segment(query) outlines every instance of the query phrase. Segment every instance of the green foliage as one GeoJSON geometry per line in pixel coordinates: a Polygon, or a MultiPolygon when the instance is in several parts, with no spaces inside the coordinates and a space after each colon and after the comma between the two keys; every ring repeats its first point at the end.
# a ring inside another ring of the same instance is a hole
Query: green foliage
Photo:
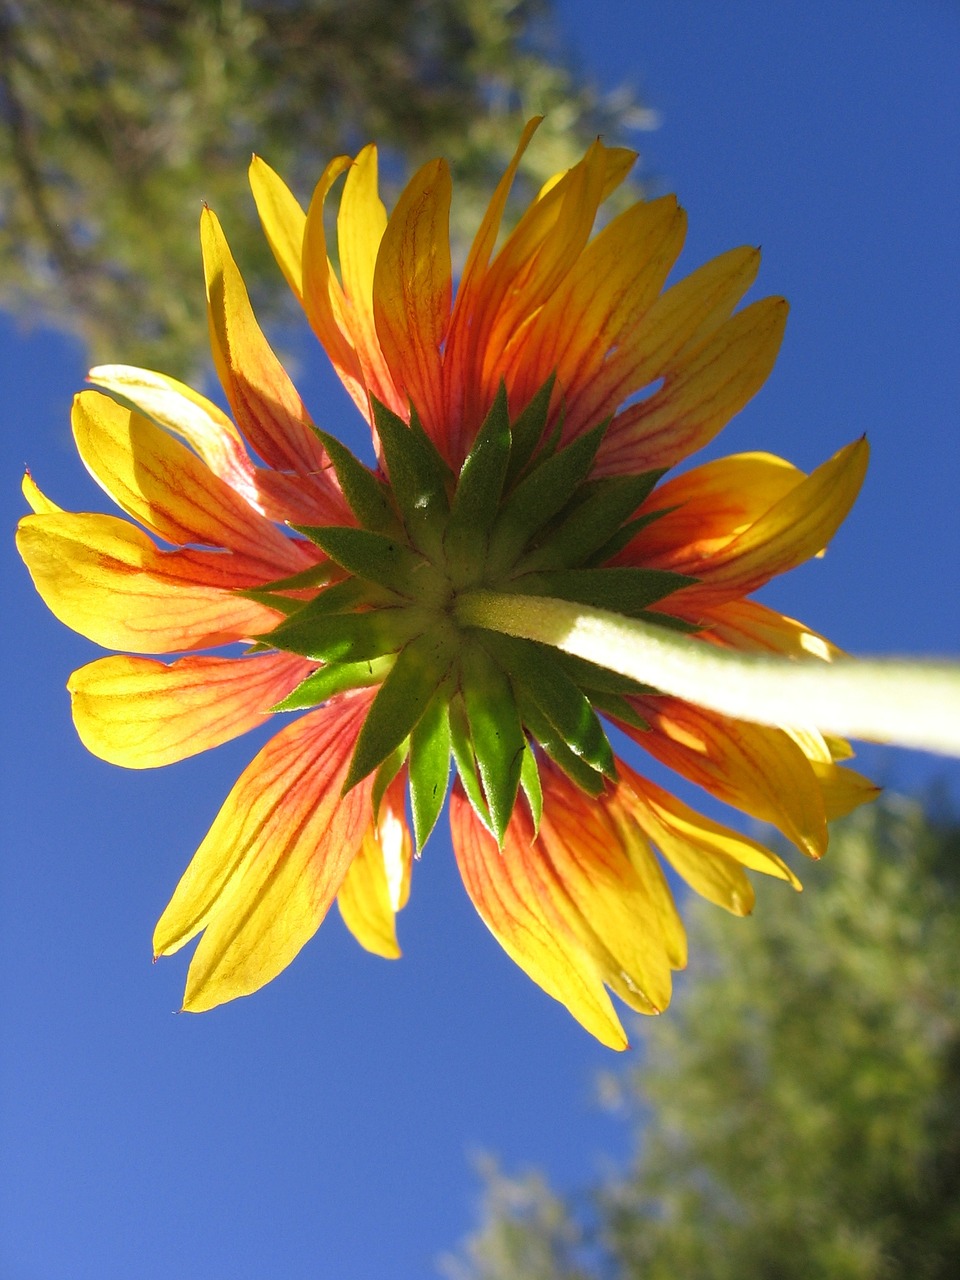
{"type": "Polygon", "coordinates": [[[567,167],[598,132],[617,137],[645,121],[630,96],[603,99],[556,57],[548,0],[166,0],[9,0],[0,7],[0,306],[82,333],[94,359],[125,360],[187,376],[205,361],[206,335],[196,227],[203,199],[220,213],[263,318],[283,316],[288,297],[257,226],[245,178],[250,152],[262,154],[306,201],[328,158],[376,138],[386,149],[385,171],[394,190],[413,167],[440,153],[451,158],[458,192],[453,224],[460,253],[515,145],[525,118],[544,111],[548,118],[523,168],[519,198],[527,198],[551,172],[567,167]]]}
{"type": "Polygon", "coordinates": [[[828,858],[807,873],[807,889],[799,900],[771,882],[760,883],[754,919],[740,922],[699,901],[687,905],[693,965],[672,1009],[661,1020],[644,1020],[638,1058],[604,1081],[604,1091],[635,1129],[637,1153],[629,1168],[592,1188],[589,1197],[564,1202],[535,1179],[514,1180],[488,1171],[484,1226],[450,1272],[465,1280],[822,1280],[953,1280],[960,1248],[960,828],[936,828],[912,805],[889,800],[838,824],[828,858]]]}

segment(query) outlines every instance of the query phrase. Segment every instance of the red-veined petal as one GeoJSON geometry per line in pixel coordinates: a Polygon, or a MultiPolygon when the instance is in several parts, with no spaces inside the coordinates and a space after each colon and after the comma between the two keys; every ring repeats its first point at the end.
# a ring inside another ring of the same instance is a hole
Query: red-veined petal
{"type": "Polygon", "coordinates": [[[344,696],[288,725],[263,748],[238,780],[180,882],[155,931],[154,944],[156,955],[173,953],[204,930],[189,969],[183,1008],[197,1012],[259,989],[284,969],[315,933],[339,889],[369,821],[371,778],[341,796],[353,747],[371,698],[368,693],[344,696]]]}
{"type": "Polygon", "coordinates": [[[131,769],[159,767],[199,753],[230,740],[267,721],[270,708],[285,697],[313,667],[309,661],[284,653],[267,653],[245,658],[189,656],[168,664],[144,658],[121,655],[102,658],[75,671],[68,682],[75,726],[82,742],[95,756],[131,769]]]}
{"type": "Polygon", "coordinates": [[[215,646],[269,631],[282,615],[233,593],[229,588],[252,585],[249,580],[232,578],[230,553],[182,551],[160,552],[142,531],[120,518],[98,514],[62,512],[24,517],[18,528],[17,546],[45,603],[61,622],[105,647],[141,653],[165,653],[215,646]]]}

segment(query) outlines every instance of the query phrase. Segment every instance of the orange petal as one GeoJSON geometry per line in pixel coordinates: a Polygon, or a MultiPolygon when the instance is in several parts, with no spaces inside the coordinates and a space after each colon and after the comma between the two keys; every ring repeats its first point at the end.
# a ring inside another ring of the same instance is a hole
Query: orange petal
{"type": "Polygon", "coordinates": [[[344,696],[288,725],[265,746],[238,780],[181,880],[155,931],[154,944],[156,955],[173,953],[204,929],[188,973],[183,1009],[201,1011],[260,988],[288,965],[319,927],[361,842],[370,815],[370,779],[341,796],[352,750],[370,699],[368,694],[344,696]]]}
{"type": "Polygon", "coordinates": [[[215,646],[271,630],[280,614],[232,593],[230,587],[250,585],[249,581],[231,579],[230,555],[186,551],[160,552],[143,532],[123,520],[106,515],[64,512],[24,517],[18,528],[17,545],[42,599],[59,620],[104,647],[143,653],[165,653],[215,646]]]}
{"type": "Polygon", "coordinates": [[[184,657],[168,665],[146,658],[115,656],[100,659],[75,671],[68,681],[74,720],[80,739],[91,753],[114,764],[132,768],[149,768],[165,765],[215,747],[267,721],[269,708],[284,698],[309,671],[313,664],[288,654],[270,653],[247,658],[184,657]]]}
{"type": "Polygon", "coordinates": [[[514,811],[502,854],[466,799],[458,781],[451,794],[451,822],[454,848],[463,881],[476,910],[507,953],[539,986],[565,1006],[576,1019],[601,1042],[614,1049],[627,1048],[627,1040],[599,974],[597,962],[571,927],[559,893],[546,891],[539,880],[535,860],[524,856],[530,845],[532,825],[520,806],[514,811]]]}
{"type": "Polygon", "coordinates": [[[352,863],[338,894],[337,901],[344,921],[359,943],[366,949],[385,958],[397,958],[401,953],[396,939],[395,916],[408,900],[413,845],[405,815],[405,771],[401,771],[386,790],[377,820],[371,818],[358,853],[352,863]]]}
{"type": "Polygon", "coordinates": [[[742,309],[700,341],[685,348],[678,368],[668,372],[664,385],[646,400],[619,413],[614,419],[603,442],[598,459],[598,474],[638,471],[673,465],[703,446],[758,392],[771,370],[781,343],[788,306],[782,298],[767,298],[742,309]]]}
{"type": "Polygon", "coordinates": [[[307,564],[297,543],[292,542],[207,467],[196,455],[152,422],[98,392],[88,390],[75,398],[71,420],[79,454],[93,477],[121,508],[163,539],[175,544],[199,543],[233,549],[263,563],[265,577],[282,577],[296,572],[307,564]]]}
{"type": "Polygon", "coordinates": [[[652,728],[630,734],[653,756],[720,799],[763,821],[773,824],[810,856],[821,857],[827,846],[826,820],[822,796],[810,763],[798,745],[784,731],[736,721],[675,699],[658,696],[631,700],[652,728]]]}
{"type": "Polygon", "coordinates": [[[755,601],[736,599],[709,605],[696,613],[706,629],[702,638],[709,642],[742,650],[780,653],[797,659],[814,657],[830,662],[843,652],[825,638],[799,622],[755,601]]]}
{"type": "Polygon", "coordinates": [[[315,490],[328,499],[331,520],[340,518],[347,511],[323,448],[311,428],[310,419],[292,383],[264,337],[253,315],[246,289],[214,213],[206,208],[201,218],[201,244],[205,272],[212,350],[219,377],[238,425],[255,452],[272,467],[311,477],[315,490]]]}
{"type": "Polygon", "coordinates": [[[449,212],[452,188],[449,170],[443,161],[434,161],[420,169],[405,187],[389,220],[377,255],[373,296],[373,309],[379,342],[399,395],[416,406],[422,423],[438,446],[445,446],[446,422],[443,410],[441,378],[441,350],[449,322],[452,287],[449,236],[449,212]]]}
{"type": "Polygon", "coordinates": [[[653,201],[639,202],[622,213],[587,245],[560,286],[551,296],[513,351],[509,383],[517,404],[526,404],[551,373],[555,371],[566,400],[565,429],[573,436],[608,416],[635,387],[624,381],[623,359],[628,338],[656,297],[683,244],[686,220],[672,196],[653,201]]]}

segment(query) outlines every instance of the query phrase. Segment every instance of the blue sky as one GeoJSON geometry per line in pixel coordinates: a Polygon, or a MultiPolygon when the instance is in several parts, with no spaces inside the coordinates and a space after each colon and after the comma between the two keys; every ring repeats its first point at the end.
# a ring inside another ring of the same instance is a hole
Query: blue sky
{"type": "MultiPolygon", "coordinates": [[[[565,1187],[587,1180],[602,1153],[623,1154],[618,1127],[592,1105],[594,1073],[614,1060],[512,966],[472,913],[458,880],[445,829],[415,871],[413,899],[400,921],[404,960],[390,965],[361,952],[333,913],[295,965],[261,994],[205,1016],[177,1015],[186,959],[149,964],[151,926],[231,784],[258,746],[252,737],[159,773],[120,772],[85,754],[71,729],[64,680],[96,651],[47,615],[5,539],[1,552],[6,600],[5,850],[0,930],[0,990],[5,1042],[0,1063],[0,1275],[11,1280],[158,1280],[170,1277],[419,1280],[474,1222],[472,1154],[490,1149],[508,1165],[541,1164],[565,1187]]],[[[662,116],[662,128],[639,139],[654,190],[676,190],[690,215],[686,268],[740,242],[764,246],[759,292],[785,293],[793,307],[783,352],[768,386],[723,435],[722,452],[767,448],[809,468],[866,430],[874,456],[863,497],[826,557],[774,585],[765,599],[812,624],[854,652],[956,653],[960,636],[958,478],[958,202],[960,9],[946,0],[828,2],[567,0],[559,7],[566,42],[604,87],[631,80],[662,116]]],[[[0,321],[0,366],[6,391],[0,472],[8,530],[22,508],[17,486],[25,462],[59,502],[80,509],[101,503],[69,443],[68,406],[86,371],[80,347],[50,334],[25,334],[0,321]]],[[[960,800],[960,766],[928,755],[865,748],[859,762],[890,785],[921,790],[941,779],[960,800]]],[[[304,347],[300,385],[319,423],[337,431],[349,413],[316,352],[304,347]]]]}

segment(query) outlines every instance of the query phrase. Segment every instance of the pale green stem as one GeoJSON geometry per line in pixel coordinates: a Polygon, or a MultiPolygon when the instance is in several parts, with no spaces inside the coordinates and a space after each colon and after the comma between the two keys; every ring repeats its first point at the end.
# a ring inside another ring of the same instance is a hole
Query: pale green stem
{"type": "Polygon", "coordinates": [[[943,661],[843,658],[830,663],[723,649],[660,626],[592,607],[553,598],[512,595],[480,590],[461,595],[456,604],[457,622],[543,642],[695,704],[743,720],[766,725],[814,727],[827,734],[882,742],[960,756],[960,664],[943,661]]]}

